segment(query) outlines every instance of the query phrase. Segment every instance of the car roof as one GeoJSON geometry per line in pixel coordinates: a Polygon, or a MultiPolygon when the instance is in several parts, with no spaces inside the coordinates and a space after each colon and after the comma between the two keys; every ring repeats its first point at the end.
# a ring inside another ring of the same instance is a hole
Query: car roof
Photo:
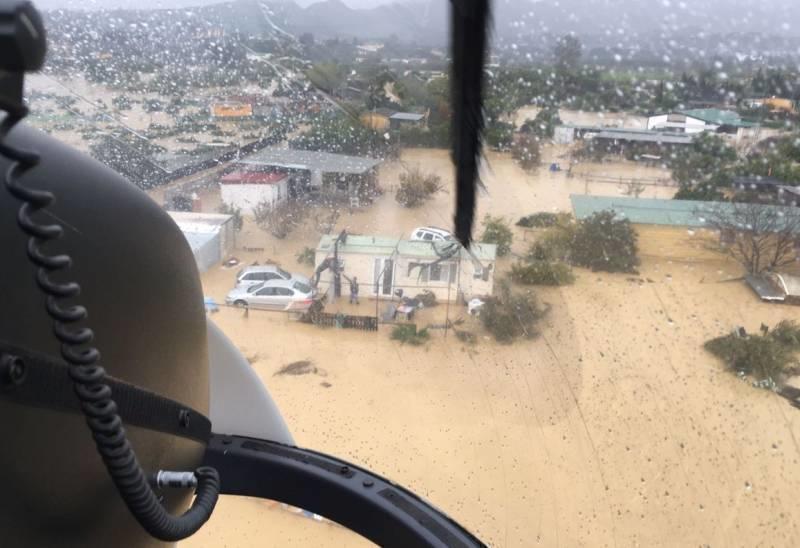
{"type": "Polygon", "coordinates": [[[292,288],[294,283],[298,281],[294,280],[273,279],[260,283],[258,287],[281,287],[292,288]]]}
{"type": "Polygon", "coordinates": [[[447,230],[441,228],[430,226],[421,226],[414,229],[413,232],[416,232],[421,230],[425,230],[431,232],[437,232],[443,234],[451,234],[451,232],[447,230]]]}

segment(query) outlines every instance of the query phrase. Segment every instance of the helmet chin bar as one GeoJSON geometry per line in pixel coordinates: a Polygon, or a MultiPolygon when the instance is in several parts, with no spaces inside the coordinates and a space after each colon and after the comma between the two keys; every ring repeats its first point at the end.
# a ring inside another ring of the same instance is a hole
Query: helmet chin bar
{"type": "MultiPolygon", "coordinates": [[[[255,497],[284,502],[326,517],[382,546],[472,547],[485,545],[465,529],[420,497],[382,477],[338,458],[294,446],[277,409],[260,381],[252,375],[261,392],[250,393],[248,400],[257,407],[248,414],[259,418],[268,434],[290,440],[286,443],[239,435],[213,434],[210,421],[199,412],[171,399],[111,377],[107,379],[118,403],[120,414],[127,425],[207,443],[203,466],[216,469],[221,479],[221,494],[255,497]]],[[[48,355],[12,345],[0,339],[0,397],[18,404],[78,414],[81,406],[73,394],[65,363],[48,355]]],[[[210,338],[213,368],[226,369],[230,378],[246,379],[243,371],[237,371],[246,361],[220,331],[210,338]],[[228,364],[219,363],[219,359],[228,357],[228,364]]],[[[170,488],[175,489],[198,488],[198,479],[190,472],[157,471],[150,480],[156,489],[170,488]]],[[[233,430],[258,430],[258,420],[249,424],[245,421],[241,428],[231,422],[233,430]]],[[[225,407],[224,402],[217,401],[217,409],[225,407]]],[[[223,421],[217,427],[228,429],[223,421]]],[[[236,382],[222,391],[235,388],[236,382]]]]}
{"type": "Polygon", "coordinates": [[[221,494],[263,498],[287,503],[323,516],[344,526],[381,546],[397,546],[464,547],[485,546],[481,541],[439,510],[413,493],[373,473],[337,458],[310,450],[273,442],[239,436],[212,434],[203,465],[217,468],[221,478],[221,494]]]}

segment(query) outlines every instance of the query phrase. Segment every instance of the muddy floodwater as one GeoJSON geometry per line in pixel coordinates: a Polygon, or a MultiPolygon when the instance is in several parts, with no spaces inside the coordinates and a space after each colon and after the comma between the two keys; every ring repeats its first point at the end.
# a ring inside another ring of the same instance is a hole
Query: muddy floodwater
{"type": "MultiPolygon", "coordinates": [[[[388,325],[373,333],[302,325],[276,313],[224,308],[211,317],[244,353],[279,405],[297,444],[348,459],[402,484],[431,501],[492,546],[794,546],[800,535],[800,515],[797,508],[800,413],[770,391],[756,389],[729,373],[701,347],[706,340],[742,324],[749,329],[800,316],[797,308],[762,304],[738,278],[742,272],[731,262],[691,262],[644,256],[640,275],[594,273],[577,268],[574,286],[534,289],[540,302],[550,306],[537,338],[503,346],[489,339],[461,306],[448,309],[450,319],[461,319],[479,336],[473,345],[435,328],[429,343],[415,348],[390,340],[388,325]]],[[[659,179],[667,176],[663,170],[625,162],[579,166],[571,176],[541,168],[531,175],[523,172],[504,154],[490,154],[478,212],[516,218],[537,211],[569,211],[569,193],[621,195],[623,186],[597,177],[659,179]]],[[[206,527],[180,546],[363,546],[367,542],[333,523],[316,520],[272,502],[224,497],[206,527]]],[[[372,206],[338,215],[336,230],[405,237],[419,225],[451,226],[453,194],[449,189],[414,211],[397,207],[392,191],[403,165],[396,161],[381,167],[380,180],[386,193],[372,206]]],[[[238,257],[243,262],[273,260],[289,270],[310,274],[311,268],[297,264],[294,254],[320,239],[311,220],[284,240],[276,240],[248,222],[240,235],[238,257]]],[[[414,150],[403,153],[402,162],[440,173],[447,189],[452,188],[452,171],[445,151],[414,150]]],[[[235,270],[216,266],[202,276],[205,293],[220,301],[232,286],[235,270]]],[[[443,305],[420,313],[417,324],[440,322],[443,305]]],[[[675,188],[656,184],[645,189],[645,197],[670,197],[675,188]]],[[[545,165],[563,160],[567,150],[547,147],[545,165]]],[[[528,235],[515,227],[515,252],[524,252],[528,235]]],[[[214,189],[201,197],[205,208],[213,211],[214,189]]],[[[356,310],[368,315],[376,303],[366,298],[356,310]]],[[[502,272],[511,260],[498,263],[502,272]]]]}

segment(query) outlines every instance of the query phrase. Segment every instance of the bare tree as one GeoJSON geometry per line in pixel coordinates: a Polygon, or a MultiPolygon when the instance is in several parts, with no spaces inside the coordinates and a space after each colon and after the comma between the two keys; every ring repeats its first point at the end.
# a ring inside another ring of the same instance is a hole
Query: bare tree
{"type": "Polygon", "coordinates": [[[776,269],[794,263],[798,258],[796,249],[800,241],[800,208],[784,206],[776,206],[748,203],[721,203],[709,210],[695,211],[698,217],[705,218],[708,225],[719,231],[721,245],[717,250],[732,257],[751,274],[758,274],[776,269]]]}
{"type": "Polygon", "coordinates": [[[284,239],[304,218],[306,211],[302,206],[296,202],[285,202],[273,205],[263,200],[253,208],[253,217],[258,227],[279,239],[284,239]]]}
{"type": "Polygon", "coordinates": [[[626,183],[622,191],[624,195],[633,197],[638,198],[646,190],[646,186],[642,183],[635,180],[632,180],[626,183]]]}
{"type": "Polygon", "coordinates": [[[417,166],[406,166],[404,172],[400,173],[399,177],[400,183],[395,195],[396,201],[405,207],[412,208],[417,207],[421,205],[439,191],[443,189],[441,179],[437,174],[423,172],[421,168],[417,166]]]}

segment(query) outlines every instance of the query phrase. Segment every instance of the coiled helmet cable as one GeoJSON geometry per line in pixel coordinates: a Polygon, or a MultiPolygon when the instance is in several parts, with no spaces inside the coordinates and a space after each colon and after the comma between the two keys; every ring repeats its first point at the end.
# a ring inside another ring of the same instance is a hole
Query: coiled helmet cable
{"type": "Polygon", "coordinates": [[[63,227],[56,223],[45,224],[35,221],[34,215],[45,213],[56,197],[49,191],[24,187],[20,182],[24,175],[39,164],[39,154],[10,146],[6,141],[8,134],[28,113],[22,101],[23,71],[40,69],[44,59],[45,47],[44,28],[38,13],[29,2],[21,2],[0,8],[0,41],[4,54],[0,70],[6,71],[0,91],[0,109],[8,112],[0,125],[0,153],[12,161],[4,177],[6,187],[11,195],[22,202],[17,215],[17,224],[28,237],[26,251],[29,259],[37,268],[35,281],[46,297],[46,312],[53,321],[53,331],[60,344],[60,354],[68,366],[68,371],[83,414],[104,464],[121,497],[133,516],[150,535],[162,541],[175,542],[194,534],[209,518],[217,502],[220,490],[220,479],[217,470],[211,467],[201,467],[193,472],[177,472],[159,471],[153,475],[152,483],[159,487],[196,487],[196,496],[190,508],[181,516],[174,516],[165,509],[148,480],[128,439],[103,367],[99,364],[100,352],[91,345],[94,335],[90,327],[72,325],[84,321],[88,315],[86,307],[76,304],[64,305],[60,301],[77,297],[81,290],[77,282],[58,282],[50,278],[51,273],[68,270],[73,263],[68,254],[47,255],[41,247],[63,236],[63,227]]]}

